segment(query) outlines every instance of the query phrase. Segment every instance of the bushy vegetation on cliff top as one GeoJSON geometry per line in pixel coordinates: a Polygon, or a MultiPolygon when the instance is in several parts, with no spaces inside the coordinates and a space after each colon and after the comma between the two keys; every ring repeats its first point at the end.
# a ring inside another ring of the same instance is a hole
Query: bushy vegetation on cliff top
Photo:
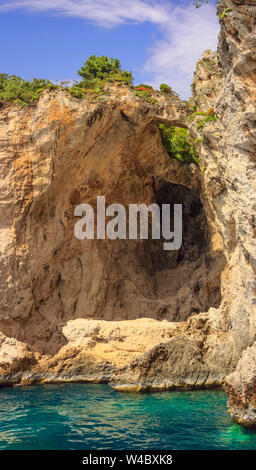
{"type": "MultiPolygon", "coordinates": [[[[119,59],[109,58],[105,56],[101,56],[91,55],[78,72],[82,79],[80,82],[76,82],[71,86],[66,86],[65,88],[69,90],[72,95],[77,98],[84,98],[88,93],[92,92],[100,95],[105,93],[104,89],[107,82],[120,82],[132,87],[133,79],[132,72],[122,70],[119,59]]],[[[43,79],[34,79],[31,81],[27,81],[15,75],[11,75],[0,73],[0,102],[6,102],[17,103],[23,105],[31,105],[37,102],[40,95],[45,89],[64,88],[64,87],[50,82],[49,80],[43,79]]],[[[135,88],[135,95],[151,103],[155,103],[156,99],[151,95],[154,91],[152,87],[148,85],[140,85],[135,88]]],[[[175,92],[166,83],[160,84],[160,92],[175,96],[175,92]]],[[[212,0],[194,0],[193,5],[198,8],[212,0]]],[[[231,9],[227,7],[221,15],[222,20],[231,9]]]]}
{"type": "MultiPolygon", "coordinates": [[[[107,94],[106,85],[110,83],[124,84],[132,88],[136,96],[152,104],[158,103],[153,95],[158,92],[151,86],[143,84],[133,87],[133,77],[132,73],[122,69],[119,59],[110,58],[103,56],[98,57],[92,54],[78,71],[81,80],[74,83],[66,82],[61,82],[61,85],[52,83],[48,80],[44,79],[35,79],[31,81],[27,81],[15,75],[0,74],[0,101],[24,105],[25,106],[35,104],[43,91],[60,88],[68,90],[74,98],[82,99],[91,95],[95,96],[99,99],[101,95],[107,94]]],[[[165,94],[174,96],[176,95],[171,88],[166,84],[160,84],[160,92],[165,94]]]]}
{"type": "Polygon", "coordinates": [[[70,90],[71,94],[77,98],[84,98],[88,92],[103,93],[105,85],[109,82],[116,82],[123,83],[127,85],[132,85],[133,79],[132,73],[121,69],[121,65],[119,59],[110,58],[103,56],[98,57],[92,54],[77,73],[82,77],[81,81],[73,85],[70,90]]]}
{"type": "Polygon", "coordinates": [[[31,81],[26,81],[19,77],[14,75],[0,74],[0,100],[8,102],[16,103],[24,105],[30,105],[35,103],[38,99],[43,90],[48,89],[54,89],[58,86],[53,84],[48,80],[42,79],[35,79],[31,81]]]}

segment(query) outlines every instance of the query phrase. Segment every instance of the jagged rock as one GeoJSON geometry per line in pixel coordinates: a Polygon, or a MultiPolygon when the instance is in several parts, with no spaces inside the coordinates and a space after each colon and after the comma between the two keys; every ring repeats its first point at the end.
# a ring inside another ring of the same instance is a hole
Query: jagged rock
{"type": "Polygon", "coordinates": [[[0,112],[1,175],[0,232],[1,271],[0,276],[0,328],[6,345],[11,340],[12,352],[5,364],[5,345],[0,351],[1,383],[80,380],[109,382],[119,390],[147,390],[208,387],[222,384],[226,377],[226,387],[230,395],[229,408],[233,418],[245,425],[255,426],[255,357],[253,344],[256,337],[256,233],[255,208],[256,102],[255,98],[256,40],[255,28],[256,2],[223,0],[218,7],[221,29],[217,56],[208,51],[196,69],[193,103],[205,112],[212,108],[218,119],[198,128],[198,118],[191,120],[191,109],[177,98],[157,94],[158,104],[150,104],[139,100],[127,86],[111,86],[101,101],[77,100],[64,91],[44,92],[35,108],[22,109],[17,106],[2,106],[0,112]],[[184,203],[184,244],[178,253],[164,253],[161,241],[93,240],[82,242],[74,238],[74,208],[83,201],[94,206],[98,195],[105,195],[107,203],[184,203]],[[200,138],[200,173],[196,165],[185,165],[169,157],[163,148],[158,128],[160,122],[171,125],[188,127],[195,137],[200,138]],[[130,333],[141,317],[152,318],[136,325],[136,334],[130,333]]]}
{"type": "Polygon", "coordinates": [[[65,381],[102,382],[110,382],[115,372],[158,344],[168,342],[174,336],[180,333],[184,328],[184,323],[170,323],[165,320],[161,322],[151,319],[141,319],[116,322],[78,319],[69,322],[63,329],[63,333],[68,342],[54,357],[43,356],[34,367],[22,376],[22,382],[61,382],[65,381]]]}
{"type": "Polygon", "coordinates": [[[254,345],[244,351],[240,360],[234,373],[228,376],[225,380],[225,388],[229,395],[229,399],[228,406],[232,419],[245,427],[250,428],[256,426],[256,342],[254,345]]]}
{"type": "MultiPolygon", "coordinates": [[[[202,158],[206,167],[204,175],[205,198],[222,235],[228,266],[222,277],[222,291],[225,308],[223,317],[229,326],[237,352],[237,359],[241,357],[243,350],[252,345],[256,336],[256,245],[255,216],[256,204],[255,167],[256,141],[255,136],[256,120],[255,79],[256,57],[256,32],[255,28],[256,2],[251,0],[246,2],[225,0],[219,3],[218,11],[222,26],[219,40],[218,55],[224,75],[222,86],[213,104],[218,117],[217,122],[207,124],[204,131],[204,146],[202,146],[202,158]],[[223,189],[217,195],[213,194],[212,183],[217,177],[223,189]]],[[[256,356],[252,354],[255,347],[245,352],[238,364],[238,370],[227,378],[226,387],[230,394],[229,403],[229,410],[233,418],[245,425],[256,426],[256,416],[254,412],[256,388],[251,375],[256,366],[256,356]]]]}
{"type": "Polygon", "coordinates": [[[39,354],[36,354],[31,351],[27,344],[22,343],[13,338],[9,338],[4,335],[0,332],[0,387],[3,385],[9,385],[17,383],[22,380],[22,376],[24,371],[29,370],[36,364],[40,356],[39,354]]]}
{"type": "Polygon", "coordinates": [[[192,92],[191,105],[196,107],[197,111],[208,112],[211,108],[215,102],[215,98],[221,87],[224,78],[222,69],[220,66],[218,57],[217,53],[210,50],[206,50],[202,57],[197,63],[192,84],[192,92]]]}
{"type": "Polygon", "coordinates": [[[176,388],[191,389],[214,387],[220,386],[226,376],[235,366],[235,350],[231,339],[220,330],[218,311],[211,309],[207,314],[202,314],[191,317],[183,326],[182,331],[177,331],[171,340],[163,344],[163,342],[122,368],[116,370],[111,382],[112,386],[120,391],[135,390],[139,391],[178,389],[176,388]]]}
{"type": "Polygon", "coordinates": [[[78,318],[114,320],[134,319],[144,317],[172,320],[185,320],[193,313],[207,310],[211,306],[217,307],[220,302],[220,277],[225,261],[220,250],[212,250],[206,217],[200,200],[198,168],[194,165],[183,165],[168,156],[162,145],[158,127],[159,122],[186,126],[187,107],[176,97],[167,97],[159,93],[159,104],[154,106],[137,99],[127,86],[109,88],[109,93],[102,101],[78,100],[65,91],[45,92],[35,108],[23,109],[14,105],[1,110],[0,130],[1,152],[1,228],[0,329],[5,334],[26,342],[36,351],[53,355],[66,343],[61,329],[69,320],[78,318]],[[163,252],[163,240],[77,240],[74,235],[75,216],[74,209],[80,203],[90,203],[95,209],[96,197],[104,194],[107,204],[118,202],[125,205],[136,203],[183,203],[184,223],[183,248],[178,252],[163,252]]]}

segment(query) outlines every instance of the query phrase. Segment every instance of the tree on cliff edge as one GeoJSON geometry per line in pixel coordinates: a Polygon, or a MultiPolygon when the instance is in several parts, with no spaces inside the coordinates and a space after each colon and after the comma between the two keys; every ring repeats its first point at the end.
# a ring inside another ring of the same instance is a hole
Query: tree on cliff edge
{"type": "Polygon", "coordinates": [[[124,81],[131,82],[133,78],[132,73],[121,69],[121,67],[119,59],[113,58],[109,58],[106,56],[102,56],[98,57],[95,55],[91,55],[77,73],[85,80],[102,80],[113,77],[114,78],[120,77],[124,81]]]}

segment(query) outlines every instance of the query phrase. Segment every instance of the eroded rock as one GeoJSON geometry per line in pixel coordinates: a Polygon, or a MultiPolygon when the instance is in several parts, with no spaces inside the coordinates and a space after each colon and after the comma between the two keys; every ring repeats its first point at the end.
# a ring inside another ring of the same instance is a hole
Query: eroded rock
{"type": "Polygon", "coordinates": [[[111,86],[102,101],[77,100],[64,91],[44,92],[36,108],[2,107],[0,112],[1,172],[0,237],[1,267],[0,280],[1,384],[81,380],[109,382],[119,390],[151,390],[219,386],[225,381],[230,396],[229,407],[233,419],[247,426],[255,426],[255,375],[256,293],[255,156],[256,152],[255,87],[256,39],[255,30],[256,2],[223,0],[217,9],[222,23],[217,56],[208,50],[197,67],[193,100],[202,111],[216,114],[216,120],[198,126],[199,117],[192,121],[190,108],[175,97],[158,96],[158,106],[142,102],[126,87],[111,86]],[[74,238],[74,208],[83,201],[95,207],[97,195],[106,195],[106,203],[184,203],[184,246],[177,253],[164,253],[161,241],[90,240],[84,243],[74,238]],[[200,172],[196,165],[185,165],[169,157],[163,148],[158,128],[160,122],[171,125],[186,127],[200,140],[200,172]]]}
{"type": "Polygon", "coordinates": [[[244,351],[235,371],[235,372],[228,376],[225,381],[225,388],[229,395],[229,400],[228,405],[229,411],[233,420],[247,428],[251,428],[256,426],[256,345],[254,342],[254,345],[244,351]]]}
{"type": "Polygon", "coordinates": [[[211,236],[203,206],[200,201],[200,184],[198,168],[194,165],[183,165],[168,156],[163,147],[158,128],[159,121],[186,126],[187,107],[176,97],[165,97],[159,93],[159,103],[155,107],[138,99],[127,86],[111,87],[103,101],[77,100],[64,91],[45,92],[35,108],[23,109],[13,106],[1,110],[0,136],[1,142],[1,166],[3,177],[1,181],[1,236],[0,329],[4,334],[26,342],[36,351],[53,355],[66,343],[61,329],[69,320],[78,318],[114,320],[130,320],[143,317],[182,321],[191,315],[220,305],[220,275],[226,262],[219,247],[218,251],[211,248],[211,236]],[[118,202],[123,205],[145,203],[182,203],[184,215],[183,245],[179,252],[163,252],[163,240],[77,240],[74,235],[74,226],[77,221],[73,211],[78,204],[87,203],[95,207],[99,195],[105,195],[107,205],[118,202]]]}

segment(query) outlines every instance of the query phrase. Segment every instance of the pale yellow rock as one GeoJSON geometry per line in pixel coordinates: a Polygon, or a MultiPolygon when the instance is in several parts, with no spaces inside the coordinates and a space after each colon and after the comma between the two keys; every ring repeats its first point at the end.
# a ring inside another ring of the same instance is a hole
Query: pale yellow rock
{"type": "Polygon", "coordinates": [[[160,322],[152,319],[140,319],[116,322],[78,319],[69,322],[63,329],[63,333],[69,344],[59,351],[60,355],[66,348],[73,347],[86,349],[87,352],[91,351],[94,357],[103,361],[108,361],[117,367],[121,367],[150,349],[160,343],[165,343],[184,329],[184,323],[173,323],[165,321],[160,322]]]}

